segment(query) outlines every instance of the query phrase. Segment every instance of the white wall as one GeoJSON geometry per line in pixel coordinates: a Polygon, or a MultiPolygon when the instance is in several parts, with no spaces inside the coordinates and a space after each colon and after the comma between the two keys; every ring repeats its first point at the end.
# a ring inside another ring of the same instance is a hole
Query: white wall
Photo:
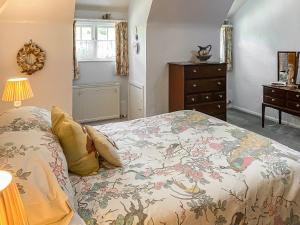
{"type": "MultiPolygon", "coordinates": [[[[1,90],[3,90],[6,80],[13,77],[25,76],[29,78],[35,96],[33,99],[23,102],[24,105],[34,105],[50,109],[52,105],[56,105],[71,113],[72,111],[72,82],[73,74],[72,51],[72,25],[73,21],[75,4],[74,0],[26,0],[8,0],[1,10],[0,15],[0,27],[1,33],[0,50],[0,84],[1,90]],[[16,61],[16,56],[18,51],[22,46],[31,39],[37,43],[46,51],[47,57],[46,63],[44,69],[30,76],[22,75],[16,61]]],[[[0,109],[1,112],[12,107],[12,103],[8,103],[0,102],[0,109]]]]}
{"type": "MultiPolygon", "coordinates": [[[[300,51],[300,44],[299,40],[300,34],[300,16],[299,11],[300,5],[300,1],[292,0],[250,0],[233,16],[232,20],[234,27],[234,68],[233,72],[230,76],[230,86],[232,93],[233,106],[259,114],[261,113],[262,93],[262,85],[277,80],[277,51],[300,51]]],[[[291,123],[300,125],[300,120],[290,116],[284,115],[283,119],[291,123]]],[[[277,113],[270,109],[267,112],[269,116],[277,117],[277,113]]]]}
{"type": "MultiPolygon", "coordinates": [[[[95,62],[89,61],[91,62],[79,62],[80,72],[80,79],[73,82],[74,85],[89,84],[101,83],[106,82],[119,82],[121,86],[120,85],[121,115],[127,115],[128,113],[127,104],[128,106],[128,77],[120,76],[116,76],[115,61],[93,61],[95,62]]],[[[127,19],[127,15],[128,11],[123,9],[112,9],[108,8],[106,9],[101,7],[93,6],[95,7],[89,6],[77,5],[75,12],[75,17],[83,19],[101,19],[102,15],[110,11],[112,19],[127,19]]]]}
{"type": "MultiPolygon", "coordinates": [[[[146,41],[147,35],[147,24],[148,18],[152,3],[152,0],[147,0],[143,1],[139,0],[131,0],[130,3],[128,12],[129,28],[129,74],[130,74],[129,78],[129,82],[136,83],[144,87],[144,99],[146,99],[146,54],[148,50],[146,45],[147,39],[146,41]],[[136,42],[135,38],[136,30],[136,26],[138,30],[140,49],[140,53],[138,54],[135,52],[134,45],[136,42]]],[[[134,107],[134,103],[130,104],[134,107]]],[[[144,102],[144,108],[146,103],[144,102]]]]}
{"type": "Polygon", "coordinates": [[[212,60],[218,61],[220,56],[219,52],[220,44],[220,28],[232,4],[232,0],[226,0],[222,1],[216,0],[184,0],[168,0],[162,1],[158,0],[154,0],[152,6],[148,22],[147,35],[147,56],[146,103],[146,111],[147,116],[168,112],[168,62],[177,61],[190,61],[193,50],[198,50],[197,45],[205,46],[209,44],[213,45],[212,55],[213,54],[212,60]]]}

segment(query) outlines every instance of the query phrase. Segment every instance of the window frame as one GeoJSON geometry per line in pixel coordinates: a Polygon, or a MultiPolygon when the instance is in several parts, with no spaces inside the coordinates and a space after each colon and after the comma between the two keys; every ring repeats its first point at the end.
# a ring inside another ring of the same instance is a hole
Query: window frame
{"type": "MultiPolygon", "coordinates": [[[[83,21],[78,20],[76,21],[75,30],[78,27],[82,28],[83,27],[92,27],[92,40],[89,40],[93,42],[93,57],[91,58],[83,58],[78,56],[77,53],[77,42],[80,41],[86,41],[84,40],[77,40],[75,35],[76,53],[77,61],[80,62],[115,62],[116,60],[116,54],[114,57],[108,58],[110,57],[104,58],[97,58],[97,53],[98,47],[97,49],[98,43],[98,33],[98,27],[113,28],[115,29],[115,22],[99,21],[92,21],[87,20],[83,21]]],[[[82,38],[82,31],[80,31],[80,38],[82,38]]],[[[108,42],[112,40],[107,40],[108,42]]],[[[76,35],[76,30],[75,33],[76,35]]],[[[115,39],[114,42],[116,41],[115,39]]]]}

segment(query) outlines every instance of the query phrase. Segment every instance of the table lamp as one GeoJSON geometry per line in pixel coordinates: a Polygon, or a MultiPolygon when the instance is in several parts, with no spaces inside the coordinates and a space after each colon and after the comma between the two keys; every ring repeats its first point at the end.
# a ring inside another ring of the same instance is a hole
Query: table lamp
{"type": "Polygon", "coordinates": [[[19,194],[18,189],[15,183],[13,182],[11,174],[5,171],[0,171],[0,225],[29,225],[28,221],[22,201],[19,194]]]}
{"type": "Polygon", "coordinates": [[[14,102],[14,106],[17,108],[21,106],[22,104],[22,102],[21,101],[32,98],[33,97],[33,93],[28,79],[26,78],[13,78],[15,79],[11,79],[7,80],[3,94],[2,99],[2,101],[9,102],[14,102]]]}

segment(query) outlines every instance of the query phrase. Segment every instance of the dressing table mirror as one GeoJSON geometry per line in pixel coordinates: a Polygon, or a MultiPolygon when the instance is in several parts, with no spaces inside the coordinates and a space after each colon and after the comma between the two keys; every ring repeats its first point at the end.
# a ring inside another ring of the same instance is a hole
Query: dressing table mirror
{"type": "Polygon", "coordinates": [[[296,80],[295,84],[299,86],[297,87],[300,87],[300,52],[298,52],[297,55],[297,63],[296,76],[296,80]]]}
{"type": "Polygon", "coordinates": [[[296,71],[297,65],[297,53],[295,52],[291,52],[285,51],[287,52],[281,51],[279,51],[278,54],[278,81],[285,82],[289,85],[290,85],[294,84],[295,80],[296,71]]]}

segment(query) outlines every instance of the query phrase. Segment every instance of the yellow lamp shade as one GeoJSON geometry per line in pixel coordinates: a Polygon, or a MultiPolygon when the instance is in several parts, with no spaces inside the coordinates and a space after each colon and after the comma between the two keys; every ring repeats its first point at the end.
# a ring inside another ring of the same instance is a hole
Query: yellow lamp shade
{"type": "Polygon", "coordinates": [[[26,216],[24,207],[19,194],[18,189],[16,185],[12,180],[12,176],[7,172],[3,171],[0,171],[0,225],[28,225],[28,220],[26,216]]]}
{"type": "Polygon", "coordinates": [[[2,101],[9,102],[15,102],[15,106],[17,107],[21,106],[21,101],[32,98],[33,97],[33,93],[28,79],[26,78],[14,78],[16,79],[11,79],[7,80],[3,94],[2,99],[2,101]]]}

